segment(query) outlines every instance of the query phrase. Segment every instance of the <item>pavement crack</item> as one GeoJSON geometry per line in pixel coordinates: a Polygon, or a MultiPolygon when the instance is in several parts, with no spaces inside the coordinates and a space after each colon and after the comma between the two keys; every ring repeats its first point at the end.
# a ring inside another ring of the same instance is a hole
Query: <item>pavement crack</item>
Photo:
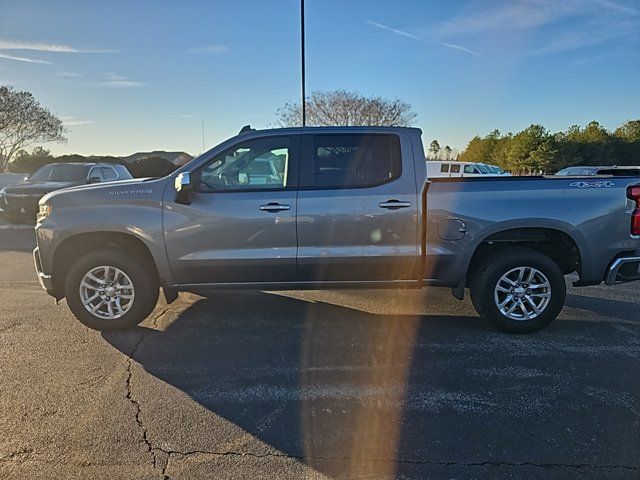
{"type": "Polygon", "coordinates": [[[133,368],[133,358],[137,350],[145,338],[145,334],[141,334],[139,338],[134,345],[127,359],[126,394],[126,399],[135,407],[135,420],[138,427],[142,433],[142,438],[147,450],[151,456],[154,469],[158,469],[158,459],[156,453],[158,449],[154,448],[149,438],[148,431],[141,418],[141,406],[139,401],[133,396],[131,391],[133,368]]]}
{"type": "Polygon", "coordinates": [[[164,308],[154,316],[152,322],[151,320],[151,325],[155,328],[159,328],[157,324],[157,321],[161,318],[167,313],[173,310],[175,308],[172,306],[167,306],[164,308]]]}

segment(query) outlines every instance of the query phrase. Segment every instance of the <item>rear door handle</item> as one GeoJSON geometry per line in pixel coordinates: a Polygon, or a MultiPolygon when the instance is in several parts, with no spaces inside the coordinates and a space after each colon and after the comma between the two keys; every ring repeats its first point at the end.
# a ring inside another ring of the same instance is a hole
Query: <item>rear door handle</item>
{"type": "Polygon", "coordinates": [[[392,210],[411,207],[411,203],[410,202],[394,200],[390,200],[388,201],[379,203],[379,207],[392,210]]]}
{"type": "Polygon", "coordinates": [[[259,206],[260,211],[274,212],[290,210],[292,206],[283,204],[275,203],[270,203],[268,204],[259,206]]]}

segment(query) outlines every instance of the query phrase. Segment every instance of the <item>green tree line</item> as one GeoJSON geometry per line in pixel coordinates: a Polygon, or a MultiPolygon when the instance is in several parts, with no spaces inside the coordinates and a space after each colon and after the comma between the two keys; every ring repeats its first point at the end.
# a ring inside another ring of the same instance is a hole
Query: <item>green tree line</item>
{"type": "Polygon", "coordinates": [[[503,134],[497,129],[483,137],[475,136],[457,159],[461,161],[491,163],[517,174],[536,173],[551,173],[566,167],[576,165],[640,165],[640,120],[630,120],[611,132],[594,120],[582,128],[576,124],[565,131],[553,133],[540,125],[534,124],[519,132],[503,134]]]}

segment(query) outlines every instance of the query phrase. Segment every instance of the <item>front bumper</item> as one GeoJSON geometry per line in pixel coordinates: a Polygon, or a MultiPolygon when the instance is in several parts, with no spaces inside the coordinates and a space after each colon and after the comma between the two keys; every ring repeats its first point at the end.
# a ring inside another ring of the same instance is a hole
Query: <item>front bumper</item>
{"type": "Polygon", "coordinates": [[[637,256],[619,257],[609,266],[605,279],[605,284],[612,285],[640,280],[640,255],[637,256]]]}
{"type": "Polygon", "coordinates": [[[52,276],[43,272],[41,265],[38,246],[33,251],[34,262],[37,276],[40,284],[45,291],[50,295],[55,296],[52,276]]]}
{"type": "Polygon", "coordinates": [[[34,207],[10,206],[5,205],[0,205],[0,214],[8,215],[17,218],[22,218],[32,223],[35,223],[37,211],[38,209],[34,207]]]}
{"type": "Polygon", "coordinates": [[[38,202],[43,195],[39,194],[35,195],[29,195],[24,197],[9,194],[0,195],[0,213],[11,215],[17,217],[19,216],[30,219],[35,220],[35,216],[38,210],[38,202]]]}

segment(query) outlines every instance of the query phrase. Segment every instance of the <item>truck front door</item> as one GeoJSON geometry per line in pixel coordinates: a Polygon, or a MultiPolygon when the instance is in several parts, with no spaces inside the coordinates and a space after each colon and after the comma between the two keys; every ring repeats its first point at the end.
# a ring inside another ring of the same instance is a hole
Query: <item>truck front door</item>
{"type": "Polygon", "coordinates": [[[416,280],[419,276],[419,209],[411,143],[408,137],[394,133],[330,134],[319,133],[303,135],[298,203],[298,267],[302,281],[345,282],[416,280]]]}
{"type": "Polygon", "coordinates": [[[169,187],[165,193],[163,223],[167,252],[173,274],[180,284],[228,283],[241,282],[284,282],[297,280],[296,255],[296,196],[299,142],[299,135],[286,135],[253,138],[239,143],[214,157],[191,173],[193,191],[190,205],[175,203],[175,191],[169,187]]]}

